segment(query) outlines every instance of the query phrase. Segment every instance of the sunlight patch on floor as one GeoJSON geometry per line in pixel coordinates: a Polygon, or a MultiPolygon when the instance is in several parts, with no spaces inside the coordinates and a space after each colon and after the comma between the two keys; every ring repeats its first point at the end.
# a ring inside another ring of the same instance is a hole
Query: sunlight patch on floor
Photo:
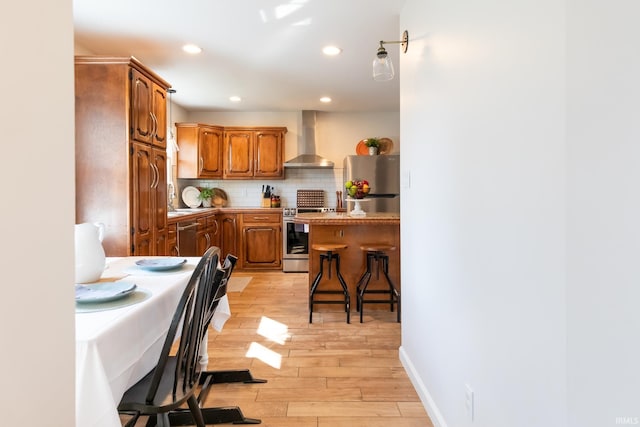
{"type": "Polygon", "coordinates": [[[282,361],[282,356],[258,343],[252,342],[249,349],[246,354],[246,357],[255,358],[276,369],[280,369],[282,361]]]}
{"type": "Polygon", "coordinates": [[[283,345],[290,336],[287,325],[284,324],[264,316],[261,319],[257,332],[260,335],[270,340],[279,344],[283,345]]]}

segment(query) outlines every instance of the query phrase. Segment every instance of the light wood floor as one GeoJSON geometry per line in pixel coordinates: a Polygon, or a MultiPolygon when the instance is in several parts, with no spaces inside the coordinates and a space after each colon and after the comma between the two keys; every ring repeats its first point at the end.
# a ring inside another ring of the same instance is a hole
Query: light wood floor
{"type": "MultiPolygon", "coordinates": [[[[250,369],[253,377],[268,380],[266,384],[218,384],[213,386],[204,406],[239,406],[247,417],[260,418],[264,427],[433,427],[399,360],[400,324],[395,322],[395,313],[379,310],[365,310],[364,323],[360,325],[357,312],[352,313],[352,324],[346,324],[344,311],[314,313],[313,325],[308,323],[307,294],[308,284],[307,273],[257,273],[233,272],[234,276],[249,276],[253,278],[243,292],[229,292],[232,315],[221,333],[209,332],[209,369],[250,369]]],[[[354,296],[351,305],[355,308],[354,296]]]]}

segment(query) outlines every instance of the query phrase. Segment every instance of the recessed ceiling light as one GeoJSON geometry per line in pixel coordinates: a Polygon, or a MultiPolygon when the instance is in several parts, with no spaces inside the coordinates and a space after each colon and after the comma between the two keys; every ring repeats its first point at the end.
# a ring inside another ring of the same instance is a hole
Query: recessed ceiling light
{"type": "Polygon", "coordinates": [[[326,97],[321,97],[320,100],[322,103],[329,103],[333,100],[329,97],[324,96],[326,97]]]}
{"type": "Polygon", "coordinates": [[[343,50],[335,46],[325,46],[322,50],[322,52],[326,55],[330,56],[334,56],[340,54],[342,51],[343,50]]]}
{"type": "Polygon", "coordinates": [[[198,54],[202,52],[202,49],[198,46],[194,44],[187,44],[182,47],[182,48],[184,52],[191,54],[198,54]]]}
{"type": "Polygon", "coordinates": [[[230,101],[235,102],[239,102],[243,99],[239,96],[230,96],[230,101]]]}

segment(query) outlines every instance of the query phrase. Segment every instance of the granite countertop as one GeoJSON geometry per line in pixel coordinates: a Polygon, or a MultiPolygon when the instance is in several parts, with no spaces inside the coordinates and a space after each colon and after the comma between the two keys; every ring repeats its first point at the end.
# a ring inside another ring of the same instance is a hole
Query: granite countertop
{"type": "Polygon", "coordinates": [[[400,213],[367,213],[366,216],[351,216],[347,213],[338,213],[332,212],[330,213],[301,213],[296,215],[292,220],[296,223],[335,225],[385,224],[400,224],[400,213]]]}
{"type": "Polygon", "coordinates": [[[225,213],[282,213],[282,208],[243,207],[212,207],[210,208],[202,208],[184,209],[180,208],[177,212],[168,212],[168,219],[171,223],[180,221],[186,219],[193,219],[198,217],[212,214],[225,213]]]}

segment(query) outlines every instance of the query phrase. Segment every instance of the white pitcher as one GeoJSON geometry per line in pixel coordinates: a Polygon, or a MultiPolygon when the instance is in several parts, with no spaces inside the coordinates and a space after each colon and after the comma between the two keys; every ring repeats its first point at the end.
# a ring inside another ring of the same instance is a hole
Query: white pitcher
{"type": "Polygon", "coordinates": [[[104,234],[104,224],[81,223],[75,225],[75,283],[84,283],[95,282],[99,280],[104,270],[105,264],[105,253],[101,242],[104,234]]]}

